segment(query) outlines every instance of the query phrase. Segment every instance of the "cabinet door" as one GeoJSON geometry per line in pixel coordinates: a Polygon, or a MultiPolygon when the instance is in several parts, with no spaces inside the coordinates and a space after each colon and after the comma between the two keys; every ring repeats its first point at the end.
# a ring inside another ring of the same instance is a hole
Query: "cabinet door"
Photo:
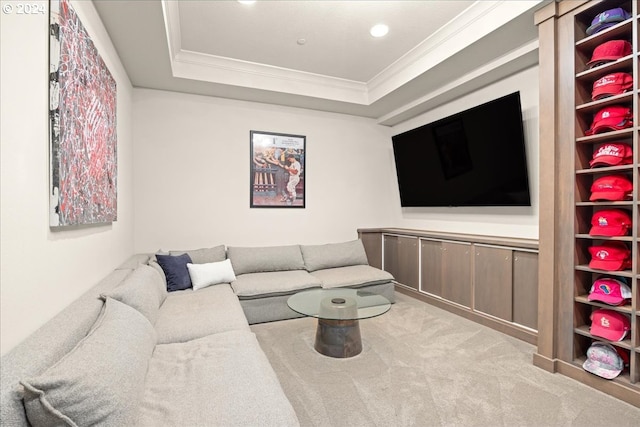
{"type": "Polygon", "coordinates": [[[538,253],[514,251],[513,256],[513,321],[524,326],[537,330],[538,308],[538,253]]]}
{"type": "Polygon", "coordinates": [[[382,269],[382,233],[360,233],[360,238],[362,242],[368,259],[369,265],[377,268],[382,269]]]}
{"type": "Polygon", "coordinates": [[[419,266],[417,238],[411,237],[384,235],[384,269],[393,275],[396,281],[404,285],[412,288],[418,290],[418,282],[419,266]]]}
{"type": "Polygon", "coordinates": [[[512,249],[475,245],[474,250],[475,254],[474,267],[474,310],[482,312],[512,322],[512,301],[513,297],[512,286],[512,249]]]}
{"type": "Polygon", "coordinates": [[[472,296],[471,289],[471,244],[465,243],[442,242],[442,255],[441,269],[442,291],[442,297],[448,300],[462,305],[466,307],[471,307],[472,296]]]}
{"type": "Polygon", "coordinates": [[[442,296],[442,242],[429,240],[420,240],[421,244],[421,283],[420,290],[427,293],[438,296],[442,296]]]}

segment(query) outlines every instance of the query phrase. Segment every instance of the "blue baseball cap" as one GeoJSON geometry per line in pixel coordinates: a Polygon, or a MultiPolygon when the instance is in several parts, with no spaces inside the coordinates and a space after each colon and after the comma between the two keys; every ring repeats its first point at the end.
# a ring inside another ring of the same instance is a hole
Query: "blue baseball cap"
{"type": "Polygon", "coordinates": [[[621,8],[613,8],[605,11],[599,14],[593,19],[591,24],[586,31],[586,35],[592,35],[605,29],[615,25],[620,22],[624,21],[630,18],[631,16],[628,12],[621,8]]]}

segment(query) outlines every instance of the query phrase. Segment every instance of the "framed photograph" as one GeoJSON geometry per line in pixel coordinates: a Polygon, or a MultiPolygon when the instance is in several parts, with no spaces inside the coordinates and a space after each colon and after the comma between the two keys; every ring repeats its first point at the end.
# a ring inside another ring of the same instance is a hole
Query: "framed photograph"
{"type": "Polygon", "coordinates": [[[250,208],[305,208],[305,148],[306,136],[257,131],[250,131],[250,152],[251,156],[250,177],[250,208]]]}
{"type": "Polygon", "coordinates": [[[68,0],[50,0],[49,102],[50,133],[49,208],[49,223],[52,228],[109,223],[117,220],[117,143],[116,118],[117,90],[115,81],[92,40],[68,0]]]}

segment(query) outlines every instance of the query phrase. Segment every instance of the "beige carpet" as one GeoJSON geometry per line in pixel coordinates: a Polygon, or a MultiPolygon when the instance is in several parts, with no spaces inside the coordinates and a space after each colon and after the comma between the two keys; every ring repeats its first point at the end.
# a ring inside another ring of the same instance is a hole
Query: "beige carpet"
{"type": "Polygon", "coordinates": [[[569,378],[544,371],[532,365],[533,346],[404,295],[396,293],[398,301],[389,312],[379,317],[360,321],[364,352],[351,359],[334,359],[320,355],[313,348],[316,320],[309,318],[282,321],[252,326],[303,426],[608,426],[640,426],[640,409],[613,398],[569,378]]]}

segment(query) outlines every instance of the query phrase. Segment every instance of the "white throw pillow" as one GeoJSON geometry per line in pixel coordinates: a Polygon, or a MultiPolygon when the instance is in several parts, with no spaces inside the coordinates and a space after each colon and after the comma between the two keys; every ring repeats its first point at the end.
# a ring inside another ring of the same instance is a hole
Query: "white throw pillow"
{"type": "Polygon", "coordinates": [[[226,259],[225,261],[201,264],[186,263],[192,283],[193,289],[196,290],[209,286],[222,283],[230,283],[236,279],[230,259],[226,259]]]}

